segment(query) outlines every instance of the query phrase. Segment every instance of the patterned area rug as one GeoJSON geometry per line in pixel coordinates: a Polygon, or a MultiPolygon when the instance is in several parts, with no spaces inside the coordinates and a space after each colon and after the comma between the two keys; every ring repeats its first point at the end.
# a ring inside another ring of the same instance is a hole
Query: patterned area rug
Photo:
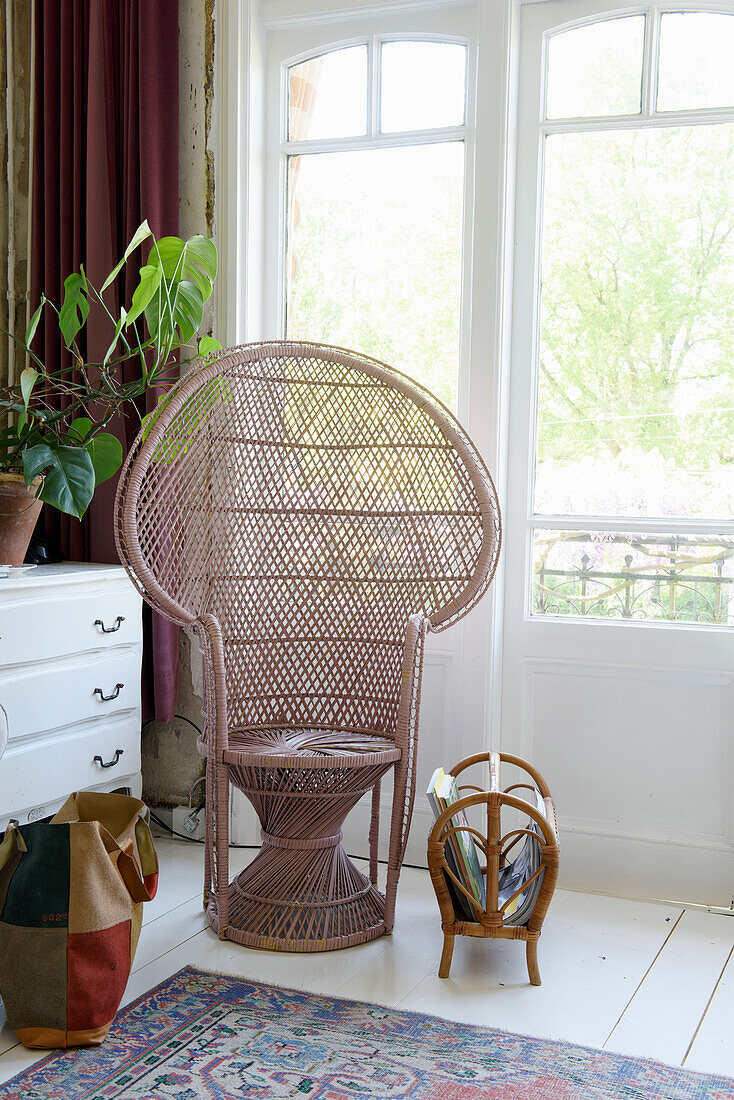
{"type": "Polygon", "coordinates": [[[536,1039],[367,1004],[313,995],[186,968],[121,1012],[103,1046],[54,1054],[0,1088],[0,1100],[223,1100],[291,1098],[298,1100],[336,1100],[371,1097],[383,1100],[555,1100],[733,1100],[734,1080],[695,1074],[648,1061],[624,1057],[569,1044],[536,1039]]]}

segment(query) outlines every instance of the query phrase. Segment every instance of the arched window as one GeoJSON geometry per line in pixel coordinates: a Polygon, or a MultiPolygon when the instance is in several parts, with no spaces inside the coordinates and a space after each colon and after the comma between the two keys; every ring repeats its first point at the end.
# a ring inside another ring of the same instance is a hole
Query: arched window
{"type": "Polygon", "coordinates": [[[288,61],[284,66],[281,151],[284,186],[283,323],[286,336],[355,348],[389,362],[413,375],[455,409],[459,371],[462,288],[462,256],[467,133],[467,45],[461,41],[372,36],[288,61]]]}

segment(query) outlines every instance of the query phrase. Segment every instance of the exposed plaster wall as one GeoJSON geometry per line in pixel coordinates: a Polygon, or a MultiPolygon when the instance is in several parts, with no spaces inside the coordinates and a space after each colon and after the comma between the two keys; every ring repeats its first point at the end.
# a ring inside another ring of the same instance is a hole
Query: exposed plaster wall
{"type": "MultiPolygon", "coordinates": [[[[214,159],[210,143],[213,85],[214,31],[215,0],[179,0],[180,128],[180,235],[185,238],[196,234],[213,235],[214,205],[214,159]]],[[[203,770],[203,762],[196,749],[196,731],[191,723],[200,726],[203,688],[203,673],[197,640],[181,630],[179,646],[179,690],[176,713],[182,717],[167,724],[150,723],[143,732],[143,758],[144,798],[153,805],[186,803],[191,788],[203,770]]],[[[211,331],[213,313],[211,300],[205,313],[204,328],[211,331]]],[[[200,797],[201,785],[196,789],[200,797]]]]}
{"type": "MultiPolygon", "coordinates": [[[[0,328],[22,336],[26,326],[26,305],[28,246],[31,56],[31,4],[26,0],[0,0],[0,93],[3,105],[0,111],[0,155],[2,162],[0,181],[0,328]]],[[[3,332],[0,336],[0,385],[4,385],[23,368],[12,342],[3,332]]]]}
{"type": "Polygon", "coordinates": [[[213,84],[214,18],[214,0],[180,0],[179,11],[180,121],[180,232],[185,238],[199,232],[211,235],[213,226],[214,194],[213,155],[209,145],[211,121],[213,84]]]}
{"type": "MultiPolygon", "coordinates": [[[[189,638],[188,632],[181,630],[179,644],[179,690],[177,702],[177,718],[169,723],[151,723],[143,730],[143,758],[144,798],[149,804],[159,806],[182,805],[188,802],[189,792],[196,780],[204,772],[203,761],[196,750],[197,728],[201,726],[201,712],[203,688],[203,675],[197,640],[189,638]]],[[[197,805],[201,800],[201,784],[197,789],[197,805]]]]}

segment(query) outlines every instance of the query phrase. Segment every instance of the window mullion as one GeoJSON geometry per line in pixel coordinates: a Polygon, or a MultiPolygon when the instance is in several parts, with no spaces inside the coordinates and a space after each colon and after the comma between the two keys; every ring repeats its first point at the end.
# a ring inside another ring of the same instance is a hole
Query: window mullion
{"type": "Polygon", "coordinates": [[[400,132],[393,134],[379,134],[372,137],[341,138],[284,143],[281,149],[291,156],[329,152],[352,151],[363,149],[388,148],[399,148],[415,145],[437,144],[446,142],[466,140],[467,134],[466,126],[436,130],[429,130],[400,132]]]}
{"type": "Polygon", "coordinates": [[[646,19],[642,93],[642,117],[650,120],[655,114],[658,75],[660,28],[660,13],[657,5],[651,5],[647,13],[646,19]]]}
{"type": "Polygon", "coordinates": [[[540,129],[544,137],[550,134],[631,130],[689,127],[701,125],[714,125],[734,121],[734,111],[730,108],[712,108],[686,111],[657,112],[653,117],[645,117],[641,115],[593,116],[542,122],[540,129]]]}
{"type": "Polygon", "coordinates": [[[591,515],[559,515],[535,513],[528,517],[527,526],[530,531],[547,529],[586,532],[591,531],[658,534],[679,534],[734,535],[734,521],[707,517],[690,517],[692,518],[630,515],[605,516],[591,515]]]}
{"type": "Polygon", "coordinates": [[[368,59],[367,92],[368,97],[367,108],[368,113],[367,124],[368,137],[372,138],[379,133],[379,116],[380,84],[379,43],[375,35],[371,35],[369,44],[368,59]]]}

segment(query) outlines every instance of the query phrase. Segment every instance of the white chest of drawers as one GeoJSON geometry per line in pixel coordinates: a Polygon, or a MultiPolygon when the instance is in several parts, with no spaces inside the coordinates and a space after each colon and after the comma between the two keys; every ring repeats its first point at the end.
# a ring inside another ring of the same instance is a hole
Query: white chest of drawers
{"type": "Polygon", "coordinates": [[[0,833],[12,817],[23,823],[54,813],[72,791],[82,789],[109,791],[122,787],[139,797],[141,789],[140,760],[140,684],[142,649],[141,600],[121,566],[66,563],[53,566],[41,566],[0,580],[0,833]]]}

